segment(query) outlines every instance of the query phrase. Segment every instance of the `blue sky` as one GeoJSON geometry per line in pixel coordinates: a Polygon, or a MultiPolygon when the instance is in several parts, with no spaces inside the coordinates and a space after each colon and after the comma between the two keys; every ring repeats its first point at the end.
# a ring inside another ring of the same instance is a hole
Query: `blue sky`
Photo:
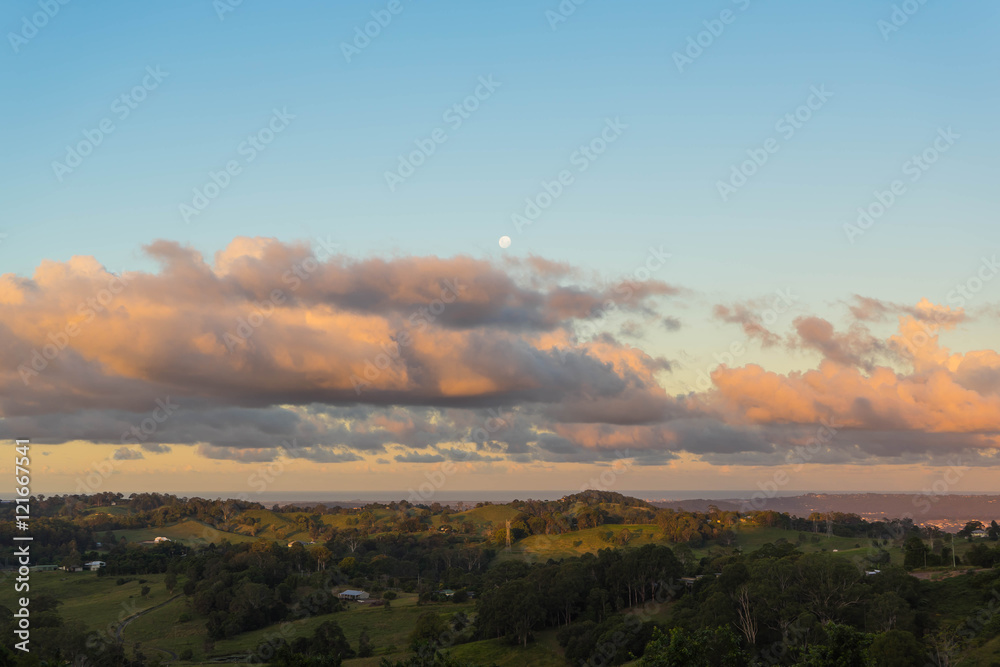
{"type": "MultiPolygon", "coordinates": [[[[91,254],[112,271],[156,268],[140,247],[161,238],[192,246],[210,257],[238,236],[264,236],[286,241],[332,237],[351,256],[524,257],[531,254],[570,263],[607,277],[632,275],[655,246],[673,255],[655,278],[687,289],[672,313],[688,324],[677,333],[650,333],[650,350],[703,367],[740,332],[708,318],[711,305],[795,291],[798,311],[836,319],[853,293],[913,306],[922,298],[943,304],[949,291],[969,278],[1000,240],[995,214],[999,56],[996,3],[885,2],[766,3],[760,0],[684,3],[599,1],[471,3],[411,0],[338,3],[207,0],[149,3],[68,1],[32,33],[46,2],[16,0],[0,9],[5,44],[0,50],[4,95],[0,272],[31,276],[41,261],[91,254]],[[518,231],[510,220],[565,169],[574,179],[533,224],[518,231]],[[906,189],[874,224],[851,243],[844,229],[898,179],[906,189]],[[388,188],[385,174],[437,131],[447,138],[395,189],[388,188]],[[232,160],[239,170],[203,211],[185,220],[181,210],[232,160]],[[718,184],[771,140],[777,149],[724,201],[718,184]],[[53,166],[104,122],[115,128],[70,172],[53,166]],[[956,137],[914,182],[907,173],[906,161],[932,148],[942,130],[956,137]],[[579,148],[595,140],[610,121],[625,129],[579,171],[579,148]],[[270,141],[248,162],[245,140],[267,128],[276,111],[287,117],[270,141]],[[808,103],[818,89],[830,95],[787,135],[776,124],[808,103]],[[456,127],[447,114],[487,80],[496,83],[456,127]],[[150,79],[149,70],[164,73],[123,118],[121,97],[150,79]],[[392,17],[367,44],[355,43],[356,31],[373,25],[373,14],[392,17]],[[562,5],[576,9],[558,23],[552,18],[562,5]],[[503,234],[514,240],[506,251],[496,243],[503,234]],[[677,52],[695,56],[678,68],[677,52]],[[346,58],[344,44],[361,44],[346,58]]],[[[754,349],[748,357],[782,371],[813,364],[785,352],[754,349]]],[[[959,349],[991,344],[989,326],[946,335],[959,349]]],[[[970,307],[997,301],[996,285],[990,284],[970,307]]]]}
{"type": "MultiPolygon", "coordinates": [[[[998,240],[987,206],[999,134],[994,131],[999,49],[992,38],[997,9],[992,3],[926,4],[885,41],[876,23],[891,16],[893,2],[794,4],[713,2],[681,7],[660,3],[586,2],[553,31],[546,16],[558,3],[406,3],[370,45],[346,63],[340,45],[387,3],[300,3],[293,9],[248,0],[222,16],[207,2],[66,4],[17,54],[9,46],[1,64],[10,95],[5,105],[5,269],[29,274],[40,259],[92,252],[110,266],[138,266],[137,247],[156,238],[175,238],[212,253],[238,234],[296,238],[331,232],[353,253],[492,253],[513,212],[568,163],[571,152],[597,134],[607,117],[620,117],[629,130],[535,225],[514,241],[512,251],[565,259],[614,273],[626,271],[649,243],[668,244],[676,259],[673,279],[709,291],[767,292],[792,277],[822,301],[878,283],[885,299],[930,296],[963,275],[980,244],[998,240]],[[854,248],[847,244],[841,226],[895,177],[905,159],[929,145],[939,127],[951,127],[963,138],[854,248]],[[184,226],[177,206],[231,157],[245,136],[260,129],[276,106],[297,116],[291,126],[199,218],[184,226]],[[720,201],[715,184],[774,132],[775,121],[804,102],[812,85],[825,85],[833,96],[728,203],[720,201]],[[396,193],[389,192],[382,174],[442,122],[441,113],[470,94],[485,74],[502,85],[396,193]],[[112,100],[141,82],[146,66],[158,66],[169,75],[74,172],[58,183],[50,164],[110,112],[112,100]],[[681,73],[671,56],[727,8],[736,19],[681,73]],[[903,282],[891,278],[912,272],[913,263],[935,267],[903,282]]],[[[23,17],[39,11],[34,2],[13,2],[4,8],[4,31],[18,31],[23,17]]]]}

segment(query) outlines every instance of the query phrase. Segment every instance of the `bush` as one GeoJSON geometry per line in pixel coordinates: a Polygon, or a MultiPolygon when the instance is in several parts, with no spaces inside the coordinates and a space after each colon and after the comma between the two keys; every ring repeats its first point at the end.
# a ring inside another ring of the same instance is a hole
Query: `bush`
{"type": "Polygon", "coordinates": [[[185,648],[179,655],[179,659],[186,661],[191,661],[193,658],[193,652],[191,648],[185,648]]]}
{"type": "Polygon", "coordinates": [[[116,581],[116,585],[120,586],[125,584],[127,581],[124,577],[119,577],[116,581]]]}
{"type": "Polygon", "coordinates": [[[179,616],[177,622],[180,623],[185,623],[191,621],[193,617],[190,613],[186,612],[182,612],[179,616]]]}
{"type": "Polygon", "coordinates": [[[384,600],[392,600],[398,597],[397,592],[389,590],[384,592],[382,596],[384,600]]]}

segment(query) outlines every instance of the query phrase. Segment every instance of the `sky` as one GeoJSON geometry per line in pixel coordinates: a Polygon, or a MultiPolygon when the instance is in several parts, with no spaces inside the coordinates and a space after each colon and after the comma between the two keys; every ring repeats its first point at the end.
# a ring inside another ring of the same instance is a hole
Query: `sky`
{"type": "Polygon", "coordinates": [[[300,490],[381,490],[428,495],[461,490],[610,489],[908,490],[995,491],[1000,431],[1000,373],[995,161],[1000,46],[994,39],[999,9],[987,2],[686,3],[380,1],[284,4],[232,0],[91,4],[15,0],[0,10],[0,75],[5,83],[0,174],[0,439],[31,438],[34,453],[33,488],[45,493],[149,490],[247,495],[300,490]]]}

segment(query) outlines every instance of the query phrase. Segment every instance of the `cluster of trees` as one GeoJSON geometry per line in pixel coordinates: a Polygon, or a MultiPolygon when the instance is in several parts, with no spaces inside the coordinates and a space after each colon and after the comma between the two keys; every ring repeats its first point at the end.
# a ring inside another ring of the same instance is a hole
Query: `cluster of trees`
{"type": "Polygon", "coordinates": [[[984,544],[974,544],[965,555],[965,561],[971,565],[982,568],[992,568],[1000,565],[1000,546],[992,548],[984,544]]]}
{"type": "Polygon", "coordinates": [[[987,538],[991,541],[996,541],[1000,540],[1000,526],[995,519],[988,526],[980,521],[976,520],[967,522],[963,528],[957,532],[957,536],[967,539],[971,541],[973,537],[973,533],[981,530],[987,532],[987,538]]]}
{"type": "MultiPolygon", "coordinates": [[[[81,552],[97,547],[94,533],[91,529],[77,525],[65,519],[43,517],[33,518],[31,524],[31,533],[34,538],[31,550],[33,563],[78,564],[82,561],[81,552]]],[[[0,558],[7,567],[15,566],[18,562],[14,552],[20,544],[12,539],[16,535],[23,535],[23,531],[17,531],[13,520],[0,522],[0,558]]]]}
{"type": "MultiPolygon", "coordinates": [[[[1000,615],[993,624],[975,628],[940,627],[940,610],[934,606],[948,583],[918,581],[901,568],[885,567],[879,574],[866,574],[865,567],[832,553],[803,553],[786,540],[747,554],[736,553],[698,562],[692,567],[698,574],[682,582],[683,564],[669,548],[651,545],[629,550],[602,550],[598,554],[532,566],[517,562],[502,562],[484,577],[482,594],[477,602],[476,634],[482,638],[500,637],[523,646],[542,628],[560,627],[558,638],[572,664],[621,664],[642,655],[642,665],[742,665],[758,664],[833,665],[922,665],[929,654],[957,653],[964,641],[978,635],[981,641],[1000,633],[1000,615]],[[653,623],[665,613],[669,621],[653,623]]],[[[964,600],[969,618],[975,618],[977,608],[989,609],[991,592],[1000,584],[1000,570],[976,578],[964,600]]]]}
{"type": "Polygon", "coordinates": [[[629,550],[603,549],[596,555],[590,554],[556,563],[531,565],[518,561],[507,561],[491,569],[483,578],[483,590],[477,601],[477,630],[483,638],[502,637],[513,643],[526,644],[536,630],[570,624],[580,620],[588,620],[596,624],[604,622],[610,615],[663,594],[672,581],[680,577],[683,567],[668,547],[654,545],[629,550]]]}

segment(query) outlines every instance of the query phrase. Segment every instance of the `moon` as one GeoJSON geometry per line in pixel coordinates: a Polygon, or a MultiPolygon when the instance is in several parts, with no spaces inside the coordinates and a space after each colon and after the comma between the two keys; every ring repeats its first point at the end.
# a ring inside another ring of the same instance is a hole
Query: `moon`
{"type": "Polygon", "coordinates": [[[511,238],[505,235],[500,238],[498,242],[500,247],[505,249],[511,246],[511,238]]]}

